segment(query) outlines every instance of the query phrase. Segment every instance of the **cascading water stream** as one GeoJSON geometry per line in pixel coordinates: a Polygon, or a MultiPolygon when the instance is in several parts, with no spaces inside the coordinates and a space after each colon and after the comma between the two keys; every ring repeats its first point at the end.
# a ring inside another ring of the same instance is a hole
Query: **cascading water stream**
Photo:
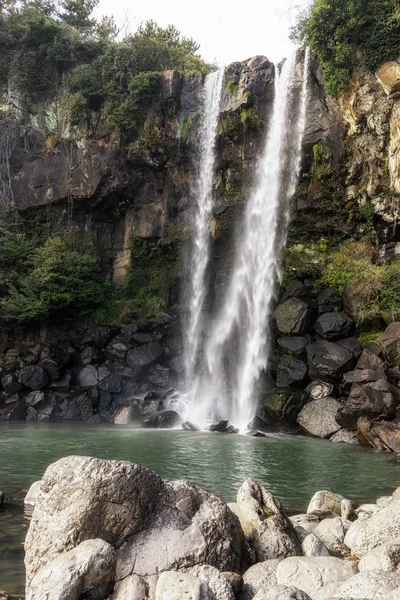
{"type": "Polygon", "coordinates": [[[276,67],[274,105],[265,150],[258,166],[257,184],[247,204],[243,231],[240,236],[233,273],[223,306],[211,333],[206,350],[208,374],[197,387],[197,405],[201,407],[202,417],[207,418],[212,413],[222,418],[229,418],[243,429],[255,412],[254,385],[262,370],[266,369],[268,358],[268,324],[272,301],[274,297],[283,246],[286,240],[289,206],[288,200],[296,189],[301,163],[301,148],[305,125],[308,70],[310,55],[307,49],[304,64],[300,106],[296,123],[291,122],[294,106],[294,93],[296,77],[296,53],[284,63],[280,75],[276,67]]]}
{"type": "Polygon", "coordinates": [[[189,290],[189,316],[186,330],[185,371],[187,384],[192,385],[194,381],[195,369],[202,338],[202,314],[206,291],[206,272],[209,261],[210,243],[210,231],[213,203],[212,190],[215,159],[215,148],[218,126],[218,120],[224,70],[221,69],[206,76],[203,92],[203,111],[204,115],[200,134],[199,153],[200,160],[198,174],[195,186],[196,205],[193,223],[194,228],[189,290]]]}

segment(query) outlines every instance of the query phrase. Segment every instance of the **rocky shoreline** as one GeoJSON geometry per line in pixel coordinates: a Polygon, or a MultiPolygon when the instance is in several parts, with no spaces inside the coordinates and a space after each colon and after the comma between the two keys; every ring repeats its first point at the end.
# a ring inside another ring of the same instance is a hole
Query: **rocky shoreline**
{"type": "Polygon", "coordinates": [[[28,494],[28,501],[36,503],[26,542],[27,600],[81,600],[88,598],[96,600],[196,600],[398,600],[400,596],[400,487],[390,496],[378,498],[375,504],[360,505],[333,492],[321,491],[315,493],[305,514],[288,516],[281,503],[256,481],[248,478],[239,489],[236,504],[227,505],[218,498],[185,481],[167,482],[146,468],[123,461],[109,461],[83,457],[67,457],[49,466],[40,484],[28,494]]]}

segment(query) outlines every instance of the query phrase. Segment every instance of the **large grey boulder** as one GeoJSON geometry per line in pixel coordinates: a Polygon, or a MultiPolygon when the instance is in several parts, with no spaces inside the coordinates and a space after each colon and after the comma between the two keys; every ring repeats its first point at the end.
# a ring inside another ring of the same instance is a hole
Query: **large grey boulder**
{"type": "Polygon", "coordinates": [[[129,366],[136,367],[141,367],[149,365],[154,362],[164,354],[164,348],[157,342],[148,342],[129,351],[127,355],[127,361],[129,366]]]}
{"type": "Polygon", "coordinates": [[[244,532],[256,554],[257,562],[264,561],[275,558],[283,558],[301,554],[301,549],[291,521],[286,516],[279,501],[256,481],[248,479],[243,484],[239,490],[237,498],[237,512],[244,532]]]}
{"type": "Polygon", "coordinates": [[[207,584],[212,594],[211,598],[214,600],[235,600],[235,597],[232,588],[227,579],[219,570],[212,566],[208,565],[201,565],[189,569],[188,573],[195,576],[197,578],[203,583],[207,584]]]}
{"type": "Polygon", "coordinates": [[[146,583],[143,579],[136,575],[132,575],[128,577],[115,584],[114,590],[112,595],[107,600],[148,600],[147,587],[146,583]]]}
{"type": "Polygon", "coordinates": [[[332,583],[340,583],[348,579],[358,572],[357,565],[349,561],[345,561],[334,557],[290,557],[280,562],[277,569],[277,578],[278,584],[288,586],[293,586],[309,594],[313,600],[316,592],[327,584],[332,583]]]}
{"type": "Polygon", "coordinates": [[[283,355],[278,362],[277,371],[277,379],[276,383],[277,387],[289,388],[292,387],[302,387],[306,380],[308,372],[308,367],[302,360],[288,355],[283,355]]]}
{"type": "Polygon", "coordinates": [[[353,556],[360,558],[375,548],[393,539],[400,537],[400,502],[395,498],[391,503],[381,509],[370,517],[361,521],[360,519],[352,524],[347,533],[344,542],[351,550],[353,556]]]}
{"type": "Polygon", "coordinates": [[[293,297],[278,305],[274,313],[279,332],[286,334],[296,334],[303,335],[308,332],[312,324],[314,309],[308,302],[293,297]]]}
{"type": "Polygon", "coordinates": [[[158,579],[155,596],[156,600],[213,600],[213,595],[207,583],[203,582],[197,577],[189,573],[183,573],[175,571],[162,572],[158,579]]]}
{"type": "Polygon", "coordinates": [[[387,542],[368,552],[360,559],[359,568],[360,572],[367,571],[376,570],[390,572],[400,572],[400,537],[387,542]]]}
{"type": "Polygon", "coordinates": [[[336,443],[345,443],[353,445],[360,445],[357,436],[356,432],[352,431],[349,431],[345,429],[341,429],[329,438],[331,442],[336,443]]]}
{"type": "Polygon", "coordinates": [[[315,535],[311,533],[305,537],[302,543],[302,549],[304,556],[312,557],[325,556],[330,556],[329,551],[325,544],[315,535]]]}
{"type": "Polygon", "coordinates": [[[251,600],[256,594],[262,590],[265,591],[264,592],[277,585],[276,572],[280,559],[273,559],[261,562],[260,562],[252,566],[246,570],[243,576],[243,583],[242,596],[241,600],[251,600]]]}
{"type": "Polygon", "coordinates": [[[356,574],[340,584],[332,583],[323,588],[313,596],[313,600],[349,599],[354,600],[387,600],[390,592],[396,589],[400,584],[400,574],[387,573],[382,571],[369,571],[356,574]]]}
{"type": "Polygon", "coordinates": [[[159,572],[207,564],[224,571],[239,572],[243,554],[244,540],[239,520],[221,500],[186,482],[165,483],[154,473],[146,468],[122,461],[108,461],[84,457],[68,457],[49,466],[42,480],[41,488],[25,544],[28,587],[38,570],[60,554],[71,549],[84,540],[101,537],[116,549],[116,578],[118,582],[134,574],[147,579],[159,572]]]}
{"type": "Polygon", "coordinates": [[[389,420],[394,418],[397,407],[400,401],[400,394],[399,390],[384,379],[362,385],[354,383],[348,398],[344,403],[340,405],[336,418],[337,422],[343,427],[350,430],[357,430],[357,422],[360,417],[366,417],[372,419],[379,417],[389,420]]]}
{"type": "Polygon", "coordinates": [[[339,517],[323,519],[314,530],[314,534],[326,547],[331,555],[339,557],[343,557],[349,555],[350,552],[348,547],[344,543],[345,536],[351,524],[352,523],[339,517]]]}
{"type": "Polygon", "coordinates": [[[383,351],[384,356],[392,366],[400,366],[400,322],[394,322],[389,325],[383,334],[379,337],[379,343],[383,351]]]}
{"type": "Polygon", "coordinates": [[[310,596],[304,592],[294,587],[289,587],[278,585],[268,590],[262,590],[258,593],[256,595],[253,600],[311,600],[310,596]]]}
{"type": "Polygon", "coordinates": [[[323,398],[323,399],[312,401],[305,405],[298,416],[297,421],[302,429],[311,436],[323,438],[329,438],[341,428],[336,419],[336,415],[340,405],[338,401],[332,398],[323,398]]]}
{"type": "Polygon", "coordinates": [[[303,337],[305,336],[285,336],[278,339],[277,342],[278,349],[284,354],[289,355],[302,360],[306,358],[306,346],[310,343],[311,336],[303,337]]]}
{"type": "Polygon", "coordinates": [[[322,519],[323,518],[341,516],[341,508],[344,497],[341,495],[330,492],[331,491],[322,490],[316,492],[310,501],[307,511],[307,516],[316,516],[322,519]]]}
{"type": "Polygon", "coordinates": [[[104,600],[113,589],[115,578],[115,552],[111,545],[100,539],[92,539],[83,542],[71,550],[59,555],[38,571],[27,588],[27,600],[79,600],[84,597],[90,600],[104,600]]]}
{"type": "Polygon", "coordinates": [[[307,353],[310,377],[334,383],[341,380],[343,374],[351,370],[355,363],[354,355],[351,349],[342,344],[322,340],[309,345],[306,348],[307,353]]]}

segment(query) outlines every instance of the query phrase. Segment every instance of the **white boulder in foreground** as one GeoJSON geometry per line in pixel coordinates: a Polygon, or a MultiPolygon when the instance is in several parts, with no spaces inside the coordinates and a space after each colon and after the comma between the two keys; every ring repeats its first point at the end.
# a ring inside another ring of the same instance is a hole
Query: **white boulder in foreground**
{"type": "Polygon", "coordinates": [[[280,502],[258,483],[249,478],[240,488],[236,504],[229,507],[218,498],[185,481],[167,482],[148,469],[127,462],[70,456],[50,466],[43,477],[26,542],[27,600],[400,600],[400,491],[357,509],[353,502],[329,491],[316,492],[305,515],[286,516],[280,502]]]}

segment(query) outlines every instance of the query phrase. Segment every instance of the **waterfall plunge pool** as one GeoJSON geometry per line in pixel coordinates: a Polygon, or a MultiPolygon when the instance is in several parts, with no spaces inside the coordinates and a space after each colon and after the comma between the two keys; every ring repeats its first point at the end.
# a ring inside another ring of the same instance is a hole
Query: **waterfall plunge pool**
{"type": "Polygon", "coordinates": [[[13,499],[6,510],[0,511],[0,587],[15,595],[22,594],[24,589],[24,572],[22,543],[29,523],[23,515],[23,492],[31,483],[40,478],[48,465],[62,457],[70,455],[87,455],[107,459],[129,460],[149,467],[167,479],[186,479],[219,496],[227,502],[235,501],[237,490],[246,478],[254,477],[281,500],[289,513],[304,512],[312,495],[318,490],[328,489],[358,501],[371,502],[381,495],[389,494],[400,485],[400,464],[391,455],[377,454],[367,449],[299,436],[278,435],[265,438],[253,438],[240,435],[228,435],[202,432],[196,433],[173,430],[161,431],[104,426],[70,425],[37,425],[23,423],[19,424],[0,424],[0,490],[13,499]]]}

